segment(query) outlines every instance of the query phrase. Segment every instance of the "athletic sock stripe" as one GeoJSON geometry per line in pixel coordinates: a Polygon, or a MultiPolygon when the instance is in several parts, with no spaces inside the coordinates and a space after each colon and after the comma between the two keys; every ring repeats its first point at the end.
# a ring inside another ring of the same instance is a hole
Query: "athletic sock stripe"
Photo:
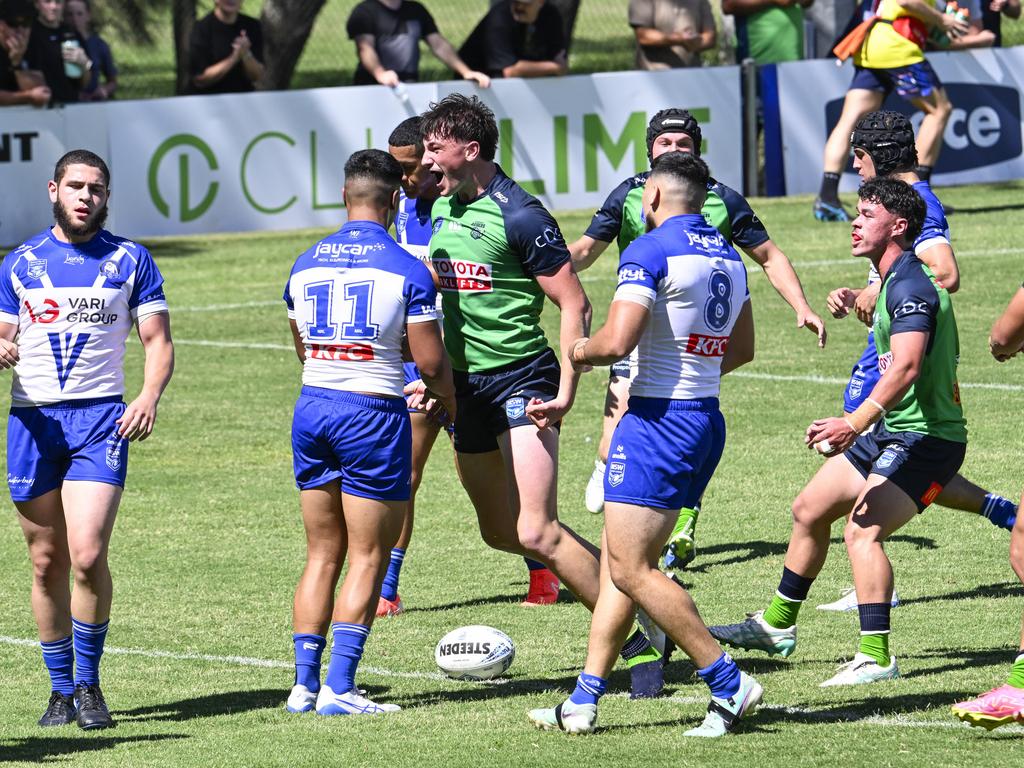
{"type": "Polygon", "coordinates": [[[984,517],[989,518],[992,512],[998,503],[999,497],[993,494],[987,494],[985,497],[985,501],[983,505],[981,513],[984,517]]]}
{"type": "Polygon", "coordinates": [[[801,603],[806,601],[802,599],[798,599],[788,596],[784,594],[780,591],[776,589],[776,594],[779,598],[788,602],[795,603],[801,603]]]}
{"type": "Polygon", "coordinates": [[[860,631],[860,636],[877,635],[887,635],[891,633],[891,630],[872,630],[870,631],[860,631]]]}
{"type": "Polygon", "coordinates": [[[44,653],[49,652],[54,652],[64,650],[73,647],[73,638],[69,635],[68,637],[57,641],[47,642],[41,642],[40,645],[44,653]]]}
{"type": "Polygon", "coordinates": [[[82,622],[72,618],[73,630],[81,633],[92,634],[98,634],[107,631],[109,624],[109,620],[100,624],[93,624],[82,622]]]}

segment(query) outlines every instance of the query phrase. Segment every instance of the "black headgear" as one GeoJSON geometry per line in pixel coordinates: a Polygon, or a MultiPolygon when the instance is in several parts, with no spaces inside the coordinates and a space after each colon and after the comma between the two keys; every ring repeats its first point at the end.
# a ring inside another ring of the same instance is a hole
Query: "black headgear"
{"type": "Polygon", "coordinates": [[[917,155],[913,128],[908,118],[899,112],[891,111],[876,111],[868,114],[856,124],[851,136],[851,147],[863,149],[872,158],[877,177],[886,177],[895,173],[911,171],[917,164],[917,155]]]}
{"type": "Polygon", "coordinates": [[[654,115],[648,125],[646,140],[649,160],[653,163],[652,150],[655,139],[661,134],[681,132],[687,135],[694,141],[694,154],[700,156],[702,137],[700,125],[694,117],[686,110],[678,108],[670,108],[661,110],[654,115]]]}

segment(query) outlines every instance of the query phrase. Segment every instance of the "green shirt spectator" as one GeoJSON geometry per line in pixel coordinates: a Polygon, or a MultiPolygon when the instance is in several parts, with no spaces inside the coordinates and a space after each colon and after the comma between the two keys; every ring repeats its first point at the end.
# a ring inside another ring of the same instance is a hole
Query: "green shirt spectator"
{"type": "Polygon", "coordinates": [[[803,59],[804,38],[803,34],[804,10],[812,4],[814,0],[723,0],[722,5],[723,12],[735,16],[737,40],[737,61],[752,57],[757,64],[770,64],[803,59]]]}

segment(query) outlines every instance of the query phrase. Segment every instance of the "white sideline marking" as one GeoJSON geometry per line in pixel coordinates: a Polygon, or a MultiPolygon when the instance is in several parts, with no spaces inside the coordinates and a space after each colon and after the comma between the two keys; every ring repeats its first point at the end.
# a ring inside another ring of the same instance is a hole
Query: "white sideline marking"
{"type": "MultiPolygon", "coordinates": [[[[934,721],[916,720],[905,716],[887,717],[880,715],[863,716],[855,710],[842,710],[820,711],[799,707],[767,704],[758,708],[838,724],[861,724],[896,727],[955,729],[967,729],[971,727],[964,723],[949,721],[934,721]]],[[[172,652],[167,651],[105,647],[105,654],[185,661],[198,661],[239,666],[293,670],[294,664],[285,661],[239,656],[223,656],[208,654],[172,652]]],[[[448,681],[441,673],[400,672],[364,665],[358,667],[361,673],[383,677],[448,681]]],[[[39,647],[39,642],[30,639],[0,636],[0,644],[23,647],[39,647]]],[[[677,697],[664,697],[662,701],[687,705],[704,704],[708,697],[677,697]]],[[[1024,733],[1024,726],[1009,725],[999,728],[1000,732],[1024,733]]],[[[509,684],[509,680],[484,681],[494,685],[509,684]]],[[[609,694],[618,697],[625,697],[629,694],[609,694]]]]}
{"type": "MultiPolygon", "coordinates": [[[[183,661],[200,661],[239,666],[294,670],[294,664],[282,661],[240,656],[225,656],[195,653],[110,647],[104,647],[104,654],[132,656],[183,661]]],[[[360,671],[379,676],[399,678],[441,680],[448,679],[440,673],[408,672],[399,672],[360,665],[360,671]]],[[[38,647],[39,643],[33,640],[6,636],[0,636],[0,643],[13,646],[38,647]]]]}
{"type": "MultiPolygon", "coordinates": [[[[735,371],[727,374],[731,377],[745,378],[770,381],[793,382],[832,385],[846,385],[848,378],[829,377],[814,375],[790,375],[753,372],[735,371]]],[[[175,339],[175,344],[216,348],[259,349],[289,351],[295,350],[291,345],[270,343],[217,341],[190,339],[175,339]]],[[[1017,392],[1024,391],[1024,385],[992,383],[979,383],[961,382],[960,387],[964,389],[972,389],[1017,392]]]]}

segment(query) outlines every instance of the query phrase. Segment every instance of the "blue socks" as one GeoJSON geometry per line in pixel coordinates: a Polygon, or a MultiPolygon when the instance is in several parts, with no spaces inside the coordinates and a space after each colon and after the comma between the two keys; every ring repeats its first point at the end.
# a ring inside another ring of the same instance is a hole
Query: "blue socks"
{"type": "Polygon", "coordinates": [[[295,653],[295,666],[296,670],[295,685],[302,685],[312,692],[317,692],[320,688],[320,677],[322,653],[326,645],[326,639],[320,635],[295,633],[293,638],[295,653]]]}
{"type": "Polygon", "coordinates": [[[990,493],[986,495],[981,514],[997,526],[1011,531],[1016,521],[1017,507],[1013,501],[995,494],[990,493]]]}
{"type": "Polygon", "coordinates": [[[100,624],[92,624],[72,618],[74,651],[76,663],[75,685],[99,685],[99,666],[101,658],[109,624],[109,620],[100,624]]]}
{"type": "Polygon", "coordinates": [[[384,578],[380,597],[393,602],[398,598],[398,588],[401,570],[406,552],[404,549],[396,548],[392,548],[390,555],[390,562],[384,578]]]}
{"type": "Polygon", "coordinates": [[[578,705],[587,704],[591,704],[596,705],[601,696],[603,696],[607,687],[607,680],[584,672],[578,678],[575,689],[569,698],[571,702],[578,705]]]}
{"type": "Polygon", "coordinates": [[[544,564],[529,558],[523,557],[523,559],[526,564],[529,571],[542,570],[548,568],[544,564]]]}
{"type": "Polygon", "coordinates": [[[740,689],[740,670],[733,660],[728,654],[723,652],[721,656],[712,664],[705,668],[697,670],[698,675],[710,686],[712,697],[721,698],[728,698],[734,696],[740,689]]]}
{"type": "Polygon", "coordinates": [[[331,690],[338,694],[349,692],[355,688],[354,678],[370,629],[364,625],[352,623],[337,622],[332,625],[333,633],[333,643],[329,666],[325,683],[331,690]]]}
{"type": "Polygon", "coordinates": [[[69,697],[74,691],[74,648],[72,635],[62,639],[51,642],[41,642],[43,659],[50,676],[52,690],[69,697]]]}

